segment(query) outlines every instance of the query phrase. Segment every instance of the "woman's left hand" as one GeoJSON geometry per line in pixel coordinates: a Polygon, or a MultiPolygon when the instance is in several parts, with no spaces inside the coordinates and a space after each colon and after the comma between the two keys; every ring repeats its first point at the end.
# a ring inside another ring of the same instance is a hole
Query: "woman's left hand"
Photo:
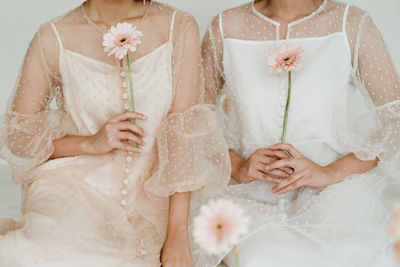
{"type": "Polygon", "coordinates": [[[279,184],[272,188],[273,193],[283,194],[301,187],[305,186],[318,189],[323,189],[330,185],[340,182],[342,180],[335,177],[334,173],[327,167],[320,166],[300,153],[296,148],[289,144],[276,144],[269,149],[274,150],[278,150],[287,151],[293,158],[280,160],[270,164],[265,167],[266,171],[284,168],[292,168],[295,172],[287,178],[283,179],[279,184]]]}
{"type": "Polygon", "coordinates": [[[169,232],[163,247],[161,258],[162,263],[162,267],[191,267],[192,265],[191,253],[189,243],[188,232],[187,227],[183,227],[172,232],[169,232]]]}

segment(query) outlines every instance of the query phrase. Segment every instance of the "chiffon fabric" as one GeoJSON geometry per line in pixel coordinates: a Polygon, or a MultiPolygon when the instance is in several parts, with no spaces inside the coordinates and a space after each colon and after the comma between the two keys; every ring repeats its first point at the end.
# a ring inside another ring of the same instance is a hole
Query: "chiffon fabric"
{"type": "Polygon", "coordinates": [[[69,157],[49,160],[54,148],[52,141],[67,135],[89,136],[94,134],[112,117],[131,109],[126,62],[122,64],[113,56],[107,56],[102,45],[102,36],[109,28],[103,23],[91,20],[86,12],[85,4],[52,21],[41,26],[30,44],[14,91],[0,125],[0,156],[9,162],[12,169],[14,182],[21,184],[23,189],[22,220],[1,219],[0,224],[0,266],[160,266],[160,251],[165,238],[168,215],[168,197],[177,192],[195,191],[194,199],[199,200],[218,192],[229,181],[230,167],[228,150],[214,112],[203,101],[203,84],[201,68],[201,53],[198,27],[192,16],[163,4],[151,1],[143,18],[132,23],[144,33],[142,42],[131,55],[136,111],[148,115],[148,120],[136,122],[147,134],[141,154],[133,154],[119,150],[103,155],[69,157]]]}
{"type": "MultiPolygon", "coordinates": [[[[228,186],[219,197],[229,199],[241,206],[251,218],[250,233],[244,237],[238,248],[241,267],[263,266],[300,267],[334,266],[339,267],[378,267],[395,266],[390,239],[385,231],[388,215],[381,203],[382,191],[391,180],[400,178],[399,136],[400,132],[400,83],[384,41],[369,15],[359,8],[329,0],[324,0],[312,14],[290,23],[286,35],[282,34],[279,22],[273,20],[263,14],[265,1],[258,1],[225,11],[213,19],[203,43],[203,63],[206,79],[207,101],[218,104],[221,121],[224,125],[225,138],[231,150],[246,159],[256,150],[279,143],[283,126],[288,84],[288,72],[272,73],[268,65],[267,57],[280,45],[287,44],[303,48],[307,55],[302,68],[292,73],[292,91],[286,142],[293,145],[308,158],[324,166],[353,152],[361,160],[380,159],[378,167],[363,174],[352,175],[340,183],[330,186],[323,190],[317,190],[306,187],[281,195],[271,193],[273,184],[260,181],[245,184],[228,186]],[[364,103],[365,110],[361,112],[356,108],[364,103]]],[[[229,251],[213,256],[206,255],[200,248],[193,247],[194,267],[215,266],[223,260],[230,267],[235,266],[234,255],[229,251]]]]}

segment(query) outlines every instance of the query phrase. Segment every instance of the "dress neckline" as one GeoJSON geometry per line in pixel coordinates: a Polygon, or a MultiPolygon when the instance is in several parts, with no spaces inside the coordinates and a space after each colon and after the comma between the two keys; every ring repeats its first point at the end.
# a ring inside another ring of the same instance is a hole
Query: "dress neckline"
{"type": "MultiPolygon", "coordinates": [[[[288,28],[289,28],[294,25],[310,19],[317,15],[318,14],[326,7],[328,0],[323,0],[323,1],[319,7],[318,8],[308,15],[288,23],[288,28]]],[[[256,8],[254,4],[255,4],[255,0],[251,2],[251,11],[256,15],[262,19],[266,20],[266,21],[271,23],[276,26],[280,26],[280,23],[277,21],[270,18],[259,11],[256,8]]]]}
{"type": "MultiPolygon", "coordinates": [[[[80,7],[82,15],[84,18],[88,23],[90,25],[103,34],[107,33],[107,30],[105,30],[99,27],[89,16],[86,11],[85,5],[84,7],[85,2],[83,3],[82,3],[80,7]]],[[[143,15],[138,24],[136,24],[136,27],[138,27],[142,24],[144,20],[147,16],[152,6],[153,2],[154,1],[149,1],[149,5],[145,11],[143,15]]],[[[114,25],[109,25],[109,29],[110,28],[114,25]]],[[[109,24],[105,23],[106,24],[108,25],[109,24]]],[[[122,22],[121,20],[120,22],[122,22]]]]}

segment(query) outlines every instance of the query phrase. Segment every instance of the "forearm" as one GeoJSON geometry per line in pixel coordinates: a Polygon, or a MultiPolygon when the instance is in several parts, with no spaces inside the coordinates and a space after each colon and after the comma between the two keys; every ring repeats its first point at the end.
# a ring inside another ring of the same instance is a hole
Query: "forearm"
{"type": "Polygon", "coordinates": [[[333,177],[338,180],[341,181],[347,177],[354,174],[361,174],[366,172],[372,169],[377,166],[379,160],[377,159],[368,161],[364,161],[357,158],[355,154],[352,153],[332,163],[326,167],[333,177]]]}
{"type": "Polygon", "coordinates": [[[54,150],[53,155],[49,158],[53,159],[65,157],[70,157],[82,155],[86,155],[91,154],[89,147],[90,137],[86,136],[66,136],[64,137],[59,139],[53,140],[54,150]]]}
{"type": "Polygon", "coordinates": [[[231,163],[231,177],[237,182],[239,182],[238,174],[239,172],[240,167],[241,167],[245,160],[231,150],[229,150],[230,159],[231,163]]]}
{"type": "Polygon", "coordinates": [[[176,234],[182,233],[182,231],[187,231],[189,216],[190,204],[191,192],[185,192],[183,193],[176,193],[169,198],[169,211],[168,220],[167,235],[176,234]]]}

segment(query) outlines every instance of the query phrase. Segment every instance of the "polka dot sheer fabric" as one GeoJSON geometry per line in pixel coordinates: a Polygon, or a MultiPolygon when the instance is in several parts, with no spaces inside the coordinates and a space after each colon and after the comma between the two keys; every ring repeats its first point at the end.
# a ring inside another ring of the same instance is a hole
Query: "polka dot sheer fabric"
{"type": "Polygon", "coordinates": [[[230,167],[228,151],[214,112],[204,102],[200,42],[198,27],[192,16],[161,3],[146,0],[147,11],[140,20],[128,21],[144,33],[136,52],[131,55],[136,111],[149,116],[147,121],[138,123],[147,133],[142,153],[138,155],[117,150],[105,155],[64,158],[49,160],[54,148],[52,141],[67,135],[93,135],[112,117],[131,109],[126,63],[121,64],[114,56],[107,56],[102,43],[109,26],[91,19],[84,4],[62,16],[41,26],[30,44],[16,85],[0,128],[0,156],[9,162],[12,168],[14,181],[23,185],[23,216],[20,222],[4,219],[0,225],[0,265],[25,266],[31,263],[73,266],[115,266],[139,261],[146,266],[160,266],[160,249],[166,236],[168,212],[168,197],[177,192],[195,191],[193,199],[198,200],[218,192],[229,181],[230,167]]]}
{"type": "MultiPolygon", "coordinates": [[[[212,103],[223,98],[218,98],[224,85],[223,55],[224,51],[222,39],[232,39],[254,41],[270,41],[279,40],[324,37],[342,32],[346,33],[349,48],[351,52],[353,70],[351,79],[353,87],[361,91],[365,97],[365,101],[371,108],[368,127],[362,127],[356,136],[346,131],[347,135],[337,133],[337,137],[346,147],[350,146],[360,159],[372,159],[376,157],[392,159],[400,147],[399,139],[400,125],[399,119],[400,91],[400,82],[385,43],[380,33],[369,14],[355,6],[351,6],[346,9],[346,5],[333,1],[325,1],[313,14],[289,24],[286,33],[280,29],[279,23],[265,16],[259,11],[254,3],[247,4],[240,7],[228,10],[213,19],[203,43],[203,51],[204,69],[206,80],[206,99],[212,103]],[[359,138],[365,138],[360,144],[359,138]]],[[[365,126],[366,117],[362,117],[357,126],[365,126]]],[[[227,110],[227,102],[221,106],[227,110]]],[[[227,141],[235,142],[228,137],[227,141]]],[[[230,135],[234,135],[227,130],[230,135]]]]}
{"type": "MultiPolygon", "coordinates": [[[[383,39],[369,14],[357,7],[330,0],[324,0],[314,12],[290,23],[287,27],[266,16],[265,1],[257,1],[224,11],[212,19],[202,45],[203,65],[205,75],[206,101],[217,105],[226,140],[230,149],[242,157],[247,159],[257,148],[266,148],[280,141],[287,94],[287,73],[273,74],[268,67],[267,58],[279,45],[287,43],[303,47],[307,54],[301,69],[293,72],[291,104],[287,132],[287,142],[292,144],[307,157],[323,167],[352,152],[362,160],[380,159],[378,167],[364,174],[352,175],[340,183],[321,190],[302,188],[282,196],[271,193],[272,184],[256,181],[249,184],[228,186],[220,197],[227,198],[241,205],[252,218],[250,232],[243,240],[253,240],[260,234],[267,237],[258,243],[249,243],[245,241],[239,247],[243,265],[252,264],[259,266],[267,262],[272,262],[277,255],[261,249],[269,244],[275,249],[285,251],[285,255],[291,254],[288,243],[304,248],[304,258],[310,260],[304,265],[295,258],[275,259],[283,266],[342,266],[395,266],[390,249],[390,240],[385,232],[388,216],[381,202],[382,191],[391,179],[399,177],[400,119],[400,82],[383,39]],[[278,235],[288,237],[285,243],[267,233],[269,229],[278,235]],[[327,262],[319,262],[315,256],[316,247],[327,262]],[[359,102],[363,102],[368,109],[365,113],[358,110],[359,102]]],[[[194,266],[215,266],[227,256],[226,264],[232,263],[233,256],[227,251],[211,258],[193,244],[194,266]]]]}

